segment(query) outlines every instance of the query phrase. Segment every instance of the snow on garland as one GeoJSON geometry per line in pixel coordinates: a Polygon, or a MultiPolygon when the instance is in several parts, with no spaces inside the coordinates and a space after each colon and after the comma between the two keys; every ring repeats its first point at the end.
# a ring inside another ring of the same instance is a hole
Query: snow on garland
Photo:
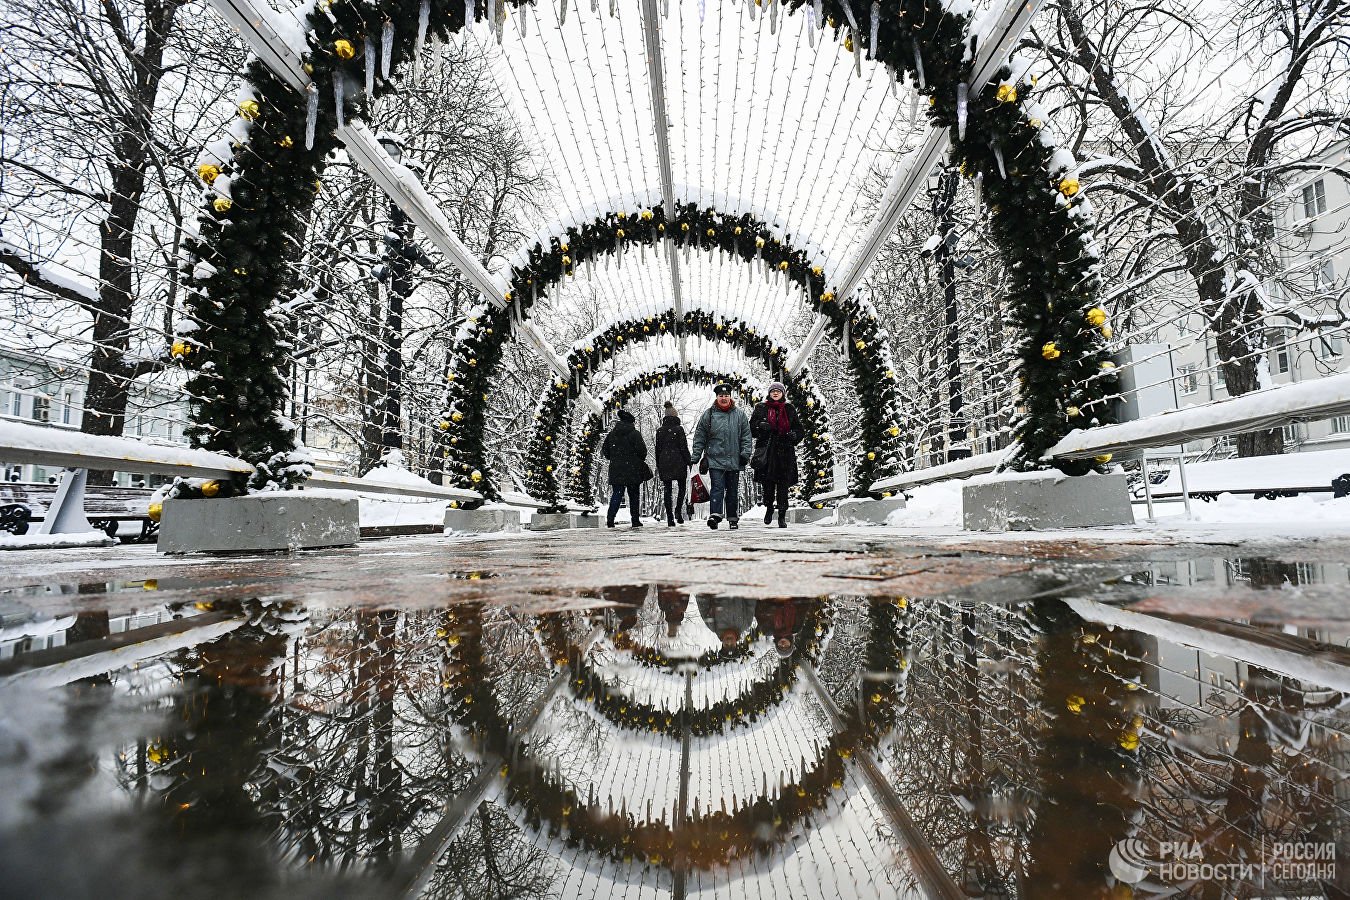
{"type": "Polygon", "coordinates": [[[526,451],[526,488],[532,496],[562,509],[562,490],[556,468],[571,407],[595,371],[626,348],[665,336],[695,336],[730,344],[764,365],[775,379],[788,386],[788,399],[797,407],[807,434],[802,446],[806,460],[813,463],[811,471],[829,470],[833,464],[824,414],[824,402],[806,370],[794,377],[786,370],[787,350],[740,320],[730,320],[705,311],[693,310],[680,317],[671,309],[659,315],[613,324],[575,343],[565,360],[573,376],[569,382],[557,377],[539,400],[534,417],[535,425],[526,451]]]}
{"type": "MultiPolygon", "coordinates": [[[[499,36],[506,16],[522,0],[339,0],[303,9],[308,47],[303,66],[313,82],[303,95],[293,91],[256,60],[250,62],[228,137],[208,146],[197,171],[206,188],[197,235],[188,238],[185,268],[188,319],[173,354],[193,373],[186,388],[196,399],[189,437],[196,446],[225,452],[267,468],[264,478],[286,488],[304,479],[308,470],[295,454],[295,430],[283,417],[291,316],[282,299],[300,293],[292,265],[328,154],[337,147],[336,129],[393,86],[391,80],[427,38],[442,39],[486,17],[499,36]]],[[[1030,102],[1035,80],[1005,65],[973,104],[967,82],[980,29],[966,0],[904,0],[888,5],[846,0],[783,0],[788,13],[803,13],[814,29],[826,27],[854,53],[859,68],[864,54],[913,82],[929,99],[928,122],[954,130],[952,157],[979,186],[1010,273],[1006,323],[1015,329],[1022,411],[1013,426],[1022,450],[1012,468],[1038,469],[1044,451],[1073,427],[1110,422],[1108,400],[1115,386],[1113,367],[1105,355],[1106,313],[1095,304],[1099,283],[1091,239],[1092,218],[1070,156],[1056,152],[1030,102]]],[[[585,258],[668,237],[684,245],[717,248],[776,267],[797,282],[840,334],[846,329],[860,352],[849,357],[860,392],[861,432],[877,460],[854,471],[854,493],[886,473],[886,460],[901,458],[895,385],[883,330],[871,305],[851,298],[836,302],[818,262],[776,237],[757,219],[685,203],[667,223],[662,209],[614,210],[531,249],[528,265],[513,268],[510,309],[483,311],[459,359],[476,361],[450,388],[446,412],[461,415],[449,481],[495,494],[482,451],[484,396],[512,318],[520,319],[543,286],[556,283],[585,258]]],[[[1089,463],[1059,463],[1069,472],[1087,471],[1089,463]]],[[[777,22],[777,2],[767,12],[777,22]]]]}

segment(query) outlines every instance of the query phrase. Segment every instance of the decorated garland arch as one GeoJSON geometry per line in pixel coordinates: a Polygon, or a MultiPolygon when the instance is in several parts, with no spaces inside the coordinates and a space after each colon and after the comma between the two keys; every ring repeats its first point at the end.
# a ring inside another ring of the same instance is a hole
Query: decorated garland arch
{"type": "MultiPolygon", "coordinates": [[[[309,7],[302,23],[308,45],[303,68],[313,81],[304,94],[293,91],[256,59],[249,64],[227,137],[207,147],[196,170],[205,187],[199,230],[187,239],[187,313],[172,353],[192,372],[186,388],[195,401],[188,436],[194,445],[232,454],[255,465],[248,489],[293,486],[309,476],[309,463],[296,450],[295,427],[284,418],[291,299],[302,290],[292,267],[328,154],[337,147],[336,129],[346,118],[365,114],[370,98],[393,88],[393,78],[428,37],[442,39],[486,17],[497,30],[518,0],[339,0],[309,7]]],[[[827,27],[857,55],[875,59],[929,97],[929,124],[953,129],[952,157],[969,177],[980,179],[991,222],[1011,276],[1005,304],[1007,323],[1014,328],[1021,405],[1013,426],[1020,450],[1011,465],[1022,470],[1043,467],[1043,453],[1070,429],[1108,422],[1114,374],[1104,349],[1110,326],[1095,299],[1099,288],[1090,206],[1082,194],[1072,155],[1053,146],[1025,71],[1003,67],[974,103],[968,102],[974,42],[969,4],[956,0],[900,0],[886,4],[845,0],[781,0],[789,12],[809,16],[813,27],[827,27]]],[[[617,210],[532,250],[527,264],[511,272],[512,311],[485,307],[463,333],[457,356],[463,364],[449,392],[446,414],[461,426],[450,451],[452,480],[495,495],[482,448],[487,380],[500,361],[511,318],[586,257],[617,251],[627,244],[672,239],[759,260],[789,276],[859,351],[849,359],[861,394],[862,435],[878,457],[854,471],[855,492],[900,466],[899,428],[888,423],[899,399],[885,350],[886,334],[870,305],[852,298],[837,301],[820,268],[752,218],[682,204],[668,223],[662,209],[617,210]]],[[[1089,462],[1066,469],[1085,472],[1089,462]]]]}
{"type": "MultiPolygon", "coordinates": [[[[722,866],[772,848],[787,840],[804,820],[825,808],[834,792],[842,789],[849,761],[857,752],[874,749],[893,728],[905,693],[908,648],[906,642],[908,609],[905,600],[868,600],[869,640],[864,656],[869,677],[857,702],[843,704],[843,727],[826,741],[814,763],[775,797],[747,798],[728,808],[704,810],[688,815],[679,831],[665,821],[639,820],[632,813],[605,809],[595,797],[581,797],[559,778],[550,765],[534,760],[517,740],[486,675],[480,613],[475,609],[463,606],[448,613],[456,633],[449,670],[449,702],[455,719],[480,737],[482,747],[502,760],[503,800],[521,809],[530,828],[564,838],[570,844],[614,860],[635,858],[657,866],[672,863],[681,852],[685,864],[698,868],[722,866]]],[[[804,627],[798,635],[798,656],[814,657],[818,635],[804,627]]]]}
{"type": "MultiPolygon", "coordinates": [[[[742,374],[719,371],[699,366],[687,367],[673,363],[642,373],[613,388],[602,400],[606,410],[617,410],[640,393],[677,384],[713,384],[724,382],[730,385],[745,406],[758,402],[761,385],[753,383],[742,374]]],[[[596,452],[604,433],[604,419],[592,413],[582,424],[579,436],[573,442],[573,459],[570,474],[569,496],[577,503],[588,505],[593,502],[591,490],[596,452]]],[[[822,491],[831,471],[833,461],[828,431],[812,430],[803,442],[800,459],[802,479],[796,489],[800,497],[809,498],[822,491]]],[[[800,412],[818,411],[820,404],[809,396],[804,398],[789,394],[800,412]]],[[[810,426],[803,415],[803,425],[815,429],[820,427],[818,419],[813,418],[810,426]]]]}
{"type": "Polygon", "coordinates": [[[786,368],[787,350],[742,321],[727,319],[705,311],[688,311],[681,318],[671,309],[659,315],[615,324],[577,343],[565,361],[576,376],[568,382],[558,378],[545,391],[536,408],[535,423],[526,451],[526,488],[532,496],[561,508],[562,491],[556,468],[561,448],[559,439],[567,427],[572,405],[596,369],[625,349],[665,336],[693,336],[730,344],[765,367],[775,380],[784,382],[789,399],[798,410],[806,433],[803,443],[804,458],[813,462],[812,471],[830,468],[831,451],[823,398],[806,371],[794,376],[786,368]]]}
{"type": "Polygon", "coordinates": [[[802,657],[814,663],[830,620],[829,611],[816,604],[804,619],[798,637],[797,652],[779,661],[765,677],[750,684],[736,697],[725,698],[700,709],[672,712],[612,691],[606,679],[587,662],[581,647],[568,639],[558,617],[546,620],[541,630],[542,642],[555,664],[562,660],[568,671],[568,688],[574,699],[590,706],[616,727],[679,738],[687,724],[692,735],[700,737],[723,733],[747,723],[756,721],[782,700],[798,679],[802,657]]]}
{"type": "MultiPolygon", "coordinates": [[[[818,260],[751,214],[731,214],[693,204],[676,204],[674,217],[668,221],[662,205],[630,211],[618,210],[545,239],[517,258],[506,295],[513,305],[503,310],[484,303],[471,315],[457,342],[443,417],[451,433],[445,465],[449,481],[481,491],[492,491],[483,441],[487,399],[494,366],[499,362],[514,322],[528,315],[538,298],[582,265],[608,254],[622,255],[635,248],[669,240],[684,248],[721,252],[784,279],[802,291],[813,311],[823,314],[844,347],[860,407],[860,433],[870,455],[860,454],[852,471],[852,490],[861,496],[875,480],[899,471],[903,464],[898,383],[889,348],[889,336],[871,302],[859,298],[837,299],[818,260]]],[[[554,380],[555,391],[577,395],[587,366],[585,359],[569,360],[573,378],[554,380]]],[[[557,490],[541,484],[542,498],[557,497],[557,490]]],[[[786,353],[774,365],[785,367],[786,353]]]]}

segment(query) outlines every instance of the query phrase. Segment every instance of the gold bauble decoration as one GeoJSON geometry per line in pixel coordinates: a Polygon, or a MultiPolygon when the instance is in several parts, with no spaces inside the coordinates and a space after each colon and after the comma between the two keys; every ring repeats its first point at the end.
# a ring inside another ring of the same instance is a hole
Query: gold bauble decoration
{"type": "Polygon", "coordinates": [[[778,267],[780,271],[786,271],[789,269],[790,265],[788,261],[785,260],[779,263],[778,267]]]}
{"type": "Polygon", "coordinates": [[[900,433],[900,429],[896,426],[891,426],[888,430],[888,434],[893,437],[897,437],[900,433]]]}
{"type": "Polygon", "coordinates": [[[1112,370],[1116,368],[1115,362],[1109,361],[1104,361],[1099,364],[1099,368],[1102,370],[1112,370]]]}
{"type": "Polygon", "coordinates": [[[276,144],[283,149],[291,149],[294,145],[293,138],[289,135],[284,135],[276,144]]]}
{"type": "Polygon", "coordinates": [[[456,381],[456,375],[453,373],[449,373],[446,377],[447,382],[452,383],[456,381]]]}
{"type": "Polygon", "coordinates": [[[181,359],[187,356],[191,351],[191,345],[183,341],[175,341],[172,345],[170,351],[172,357],[176,359],[181,359]]]}
{"type": "Polygon", "coordinates": [[[570,266],[572,263],[571,257],[567,255],[564,255],[561,261],[563,266],[570,266]]]}
{"type": "Polygon", "coordinates": [[[1100,464],[1104,465],[1112,461],[1113,455],[1109,453],[1094,456],[1094,461],[1100,464]]]}
{"type": "Polygon", "coordinates": [[[1015,102],[1017,99],[1017,91],[1015,86],[1011,84],[1000,84],[997,90],[996,98],[1000,102],[1015,102]]]}
{"type": "Polygon", "coordinates": [[[463,413],[459,411],[454,411],[451,416],[451,420],[456,423],[458,423],[462,421],[464,417],[463,413]]]}
{"type": "Polygon", "coordinates": [[[650,221],[653,217],[653,213],[649,210],[643,210],[640,215],[641,219],[644,221],[650,221]]]}
{"type": "Polygon", "coordinates": [[[351,42],[345,39],[338,39],[333,46],[335,54],[340,58],[344,60],[351,60],[355,55],[355,47],[351,42]]]}
{"type": "Polygon", "coordinates": [[[257,119],[260,114],[260,105],[255,99],[246,99],[239,102],[238,107],[239,115],[247,121],[251,122],[257,119]]]}
{"type": "Polygon", "coordinates": [[[470,480],[475,483],[481,482],[483,477],[481,471],[474,469],[470,474],[470,480]]]}
{"type": "Polygon", "coordinates": [[[1102,325],[1100,330],[1103,337],[1109,340],[1113,337],[1113,328],[1109,325],[1105,324],[1102,325]]]}
{"type": "Polygon", "coordinates": [[[865,350],[867,346],[865,340],[860,339],[855,341],[855,345],[856,349],[860,351],[865,350]]]}
{"type": "Polygon", "coordinates": [[[817,471],[817,476],[823,478],[826,474],[825,470],[821,469],[817,471]]]}
{"type": "Polygon", "coordinates": [[[1065,411],[1067,416],[1071,418],[1078,417],[1081,413],[1079,407],[1075,406],[1068,406],[1065,411]]]}
{"type": "Polygon", "coordinates": [[[161,502],[156,501],[150,503],[147,509],[147,515],[150,520],[157,523],[161,520],[163,506],[161,502]]]}
{"type": "Polygon", "coordinates": [[[681,223],[681,232],[689,232],[689,223],[681,223]]]}
{"type": "Polygon", "coordinates": [[[618,239],[622,239],[625,237],[625,233],[624,229],[616,229],[616,236],[618,239]]]}
{"type": "Polygon", "coordinates": [[[1070,198],[1076,195],[1080,190],[1080,184],[1078,180],[1072,177],[1065,177],[1059,184],[1059,190],[1063,196],[1070,198]]]}
{"type": "Polygon", "coordinates": [[[850,35],[846,35],[844,45],[845,49],[849,52],[853,52],[854,48],[854,44],[851,33],[850,35]]]}
{"type": "Polygon", "coordinates": [[[232,202],[229,198],[219,197],[213,201],[213,209],[218,213],[226,213],[232,206],[232,202]]]}
{"type": "Polygon", "coordinates": [[[1086,702],[1085,698],[1079,695],[1070,695],[1065,701],[1067,710],[1075,714],[1080,714],[1086,702]]]}
{"type": "Polygon", "coordinates": [[[197,174],[200,179],[208,185],[212,185],[221,173],[220,167],[212,163],[203,163],[198,166],[197,170],[197,174]]]}
{"type": "Polygon", "coordinates": [[[1056,343],[1052,341],[1044,344],[1041,349],[1041,354],[1044,360],[1053,360],[1058,358],[1062,355],[1061,351],[1057,348],[1056,343]]]}
{"type": "Polygon", "coordinates": [[[866,458],[870,461],[875,460],[875,452],[870,451],[866,454],[866,458]]]}
{"type": "Polygon", "coordinates": [[[826,290],[828,291],[823,292],[820,298],[820,303],[828,303],[833,301],[835,295],[832,291],[826,290]]]}
{"type": "Polygon", "coordinates": [[[451,500],[449,504],[450,508],[459,509],[460,505],[459,501],[455,500],[451,500]]]}
{"type": "Polygon", "coordinates": [[[1100,307],[1094,307],[1088,310],[1085,316],[1088,323],[1092,326],[1097,327],[1103,325],[1107,319],[1107,314],[1105,310],[1100,307]]]}
{"type": "Polygon", "coordinates": [[[738,236],[742,234],[742,229],[739,225],[734,228],[734,234],[738,236]]]}
{"type": "Polygon", "coordinates": [[[716,233],[715,229],[709,228],[705,232],[706,236],[710,238],[715,237],[716,233]]]}
{"type": "Polygon", "coordinates": [[[441,420],[437,422],[437,428],[442,431],[448,430],[450,426],[450,422],[446,420],[441,420]]]}
{"type": "Polygon", "coordinates": [[[765,245],[765,240],[761,237],[757,237],[755,242],[757,248],[762,249],[765,245]]]}

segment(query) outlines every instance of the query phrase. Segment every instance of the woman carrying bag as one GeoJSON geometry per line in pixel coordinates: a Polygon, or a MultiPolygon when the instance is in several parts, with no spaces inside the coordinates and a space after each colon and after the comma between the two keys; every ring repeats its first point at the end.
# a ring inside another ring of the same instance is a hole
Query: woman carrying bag
{"type": "Polygon", "coordinates": [[[787,528],[786,518],[789,488],[800,480],[795,448],[805,435],[796,409],[785,399],[786,388],[782,383],[774,382],[769,385],[767,400],[756,405],[750,420],[751,432],[755,439],[755,449],[751,459],[755,480],[762,485],[766,510],[764,520],[765,526],[772,523],[775,504],[778,510],[778,524],[780,528],[787,528]]]}
{"type": "Polygon", "coordinates": [[[645,442],[635,426],[635,416],[626,410],[620,410],[617,415],[619,420],[604,440],[601,450],[602,454],[609,462],[609,481],[612,491],[606,524],[610,528],[615,527],[615,518],[623,502],[625,490],[629,496],[632,528],[642,527],[639,510],[640,485],[653,477],[652,471],[646,460],[647,450],[645,442]]]}
{"type": "Polygon", "coordinates": [[[692,460],[687,437],[673,404],[667,400],[664,407],[664,417],[655,437],[655,450],[658,473],[664,489],[664,505],[668,526],[673,527],[677,522],[683,525],[687,480],[692,460]],[[672,486],[678,486],[678,502],[672,502],[672,486]]]}

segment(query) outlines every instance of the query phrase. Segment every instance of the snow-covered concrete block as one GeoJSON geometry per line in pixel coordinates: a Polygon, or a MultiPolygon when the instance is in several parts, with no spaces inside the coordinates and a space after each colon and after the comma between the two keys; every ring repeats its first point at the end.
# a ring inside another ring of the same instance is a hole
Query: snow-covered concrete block
{"type": "Polygon", "coordinates": [[[834,513],[833,508],[823,507],[819,509],[808,506],[790,507],[787,516],[787,521],[791,524],[807,524],[830,518],[834,513]]]}
{"type": "Polygon", "coordinates": [[[601,523],[600,516],[596,514],[572,513],[570,516],[570,527],[575,528],[599,528],[601,523]]]}
{"type": "Polygon", "coordinates": [[[528,528],[532,531],[547,531],[568,529],[573,528],[572,515],[568,513],[552,513],[536,512],[532,515],[528,528]]]}
{"type": "Polygon", "coordinates": [[[358,501],[354,498],[308,495],[302,492],[277,492],[239,497],[166,501],[163,506],[157,549],[164,553],[263,551],[284,551],[354,545],[360,538],[358,501]]]}
{"type": "Polygon", "coordinates": [[[521,532],[521,520],[519,510],[491,508],[485,507],[473,510],[446,508],[444,519],[444,526],[447,531],[463,533],[521,532]]]}
{"type": "Polygon", "coordinates": [[[1074,477],[1055,472],[992,475],[971,479],[963,488],[963,525],[966,530],[979,531],[1040,530],[1079,527],[1130,525],[1135,523],[1125,474],[1091,475],[1074,477]]]}
{"type": "Polygon", "coordinates": [[[857,524],[884,525],[888,516],[894,511],[905,508],[906,502],[903,496],[882,499],[850,498],[840,501],[837,507],[837,524],[857,524]]]}

